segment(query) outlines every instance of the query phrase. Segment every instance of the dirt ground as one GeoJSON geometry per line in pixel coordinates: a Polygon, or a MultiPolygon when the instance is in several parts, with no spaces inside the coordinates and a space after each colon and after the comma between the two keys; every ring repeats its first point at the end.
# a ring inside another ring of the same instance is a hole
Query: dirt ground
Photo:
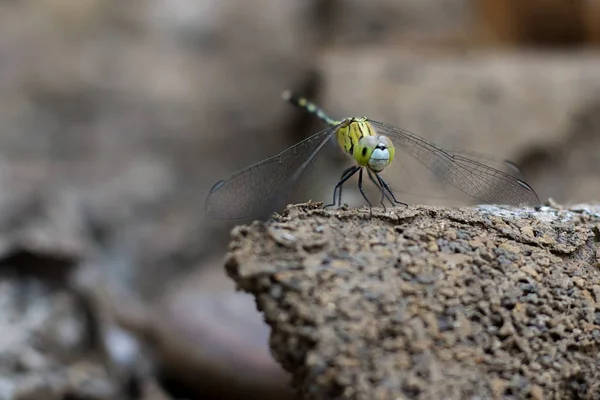
{"type": "Polygon", "coordinates": [[[293,375],[293,383],[305,399],[462,399],[473,398],[600,399],[600,207],[584,206],[562,209],[549,206],[529,210],[503,209],[490,206],[456,209],[420,206],[384,211],[352,210],[325,211],[314,203],[292,206],[269,222],[236,227],[225,267],[240,289],[252,294],[271,329],[270,346],[277,361],[293,375]]]}

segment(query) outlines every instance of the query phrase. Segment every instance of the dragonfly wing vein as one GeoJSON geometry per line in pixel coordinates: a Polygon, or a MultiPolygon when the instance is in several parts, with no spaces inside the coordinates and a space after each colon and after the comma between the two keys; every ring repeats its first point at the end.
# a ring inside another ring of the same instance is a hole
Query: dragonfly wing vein
{"type": "MultiPolygon", "coordinates": [[[[423,138],[408,131],[379,122],[371,120],[370,121],[378,133],[388,136],[396,146],[412,156],[442,179],[466,194],[474,198],[487,203],[516,206],[523,205],[539,205],[539,198],[533,189],[518,178],[479,162],[446,150],[423,138]]],[[[399,158],[396,162],[403,162],[399,158]]]]}
{"type": "Polygon", "coordinates": [[[264,218],[284,202],[295,182],[310,166],[315,156],[333,135],[338,127],[334,126],[317,133],[276,155],[236,172],[215,184],[209,193],[206,202],[206,210],[208,214],[217,219],[231,219],[264,218]]]}

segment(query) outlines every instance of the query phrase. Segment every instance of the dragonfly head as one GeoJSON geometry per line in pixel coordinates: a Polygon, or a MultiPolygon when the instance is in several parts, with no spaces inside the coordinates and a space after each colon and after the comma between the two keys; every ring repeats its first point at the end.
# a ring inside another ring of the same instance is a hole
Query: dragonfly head
{"type": "Polygon", "coordinates": [[[354,149],[354,157],[358,164],[362,166],[368,167],[375,172],[381,172],[393,160],[395,152],[393,144],[389,138],[383,135],[377,136],[368,135],[363,137],[359,140],[358,144],[354,149]]]}

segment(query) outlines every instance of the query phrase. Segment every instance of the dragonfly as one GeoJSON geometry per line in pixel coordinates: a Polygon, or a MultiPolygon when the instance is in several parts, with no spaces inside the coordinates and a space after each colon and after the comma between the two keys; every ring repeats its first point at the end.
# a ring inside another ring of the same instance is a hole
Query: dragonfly
{"type": "Polygon", "coordinates": [[[344,170],[333,190],[332,202],[323,207],[342,206],[342,186],[352,177],[358,174],[358,190],[369,206],[370,213],[373,206],[364,189],[364,184],[367,178],[380,193],[380,203],[385,210],[385,199],[393,206],[407,204],[397,199],[395,192],[381,174],[387,167],[396,162],[402,162],[402,157],[398,161],[397,150],[401,149],[403,157],[412,157],[429,170],[438,178],[472,198],[483,203],[519,207],[537,207],[540,202],[535,190],[521,178],[520,170],[513,163],[505,162],[513,174],[488,165],[494,160],[490,157],[480,156],[473,152],[457,152],[445,149],[428,140],[406,130],[364,117],[350,117],[339,120],[332,118],[321,108],[303,97],[286,90],[282,95],[283,99],[313,115],[329,126],[278,154],[240,170],[225,178],[217,181],[211,188],[206,199],[206,213],[216,219],[234,219],[267,218],[272,212],[284,207],[290,195],[330,140],[334,137],[340,150],[350,157],[352,165],[344,170]]]}

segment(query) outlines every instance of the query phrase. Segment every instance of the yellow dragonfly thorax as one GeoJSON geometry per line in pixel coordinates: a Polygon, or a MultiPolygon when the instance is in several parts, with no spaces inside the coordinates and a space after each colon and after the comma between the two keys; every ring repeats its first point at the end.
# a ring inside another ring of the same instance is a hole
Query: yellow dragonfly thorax
{"type": "Polygon", "coordinates": [[[393,161],[395,150],[391,140],[386,136],[377,134],[368,119],[364,117],[351,117],[344,120],[336,132],[336,138],[340,147],[356,161],[358,165],[369,168],[375,172],[380,172],[393,161]]]}

